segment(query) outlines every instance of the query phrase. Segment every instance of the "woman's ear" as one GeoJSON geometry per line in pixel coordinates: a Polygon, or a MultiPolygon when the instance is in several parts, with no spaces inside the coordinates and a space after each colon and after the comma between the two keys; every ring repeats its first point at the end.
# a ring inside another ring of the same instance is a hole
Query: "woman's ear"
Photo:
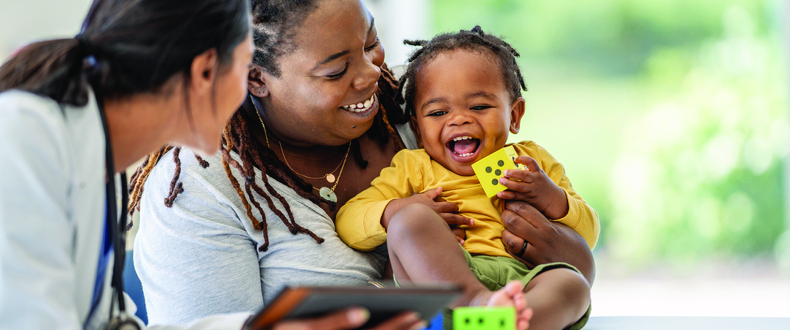
{"type": "Polygon", "coordinates": [[[416,138],[417,143],[419,148],[423,148],[419,127],[417,123],[415,116],[411,116],[409,121],[409,125],[416,138]]]}
{"type": "Polygon", "coordinates": [[[520,122],[524,114],[525,110],[525,101],[523,97],[517,97],[511,105],[511,109],[510,114],[511,120],[509,128],[511,133],[516,134],[520,131],[520,122]]]}
{"type": "Polygon", "coordinates": [[[265,83],[269,76],[265,74],[263,68],[256,64],[253,64],[249,72],[248,77],[248,89],[251,94],[259,98],[264,98],[268,96],[269,92],[268,85],[265,83]]]}
{"type": "Polygon", "coordinates": [[[191,78],[189,84],[193,90],[199,92],[199,94],[206,92],[210,92],[216,78],[218,67],[217,50],[212,48],[196,56],[193,60],[190,69],[191,78]]]}

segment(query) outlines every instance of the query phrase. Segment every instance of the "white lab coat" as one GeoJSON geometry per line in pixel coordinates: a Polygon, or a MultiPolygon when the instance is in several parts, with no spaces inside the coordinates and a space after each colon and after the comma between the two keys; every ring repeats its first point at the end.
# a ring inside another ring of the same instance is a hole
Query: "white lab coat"
{"type": "MultiPolygon", "coordinates": [[[[105,221],[105,138],[97,106],[94,98],[84,107],[62,106],[51,99],[20,91],[8,91],[0,94],[0,329],[101,329],[106,322],[113,290],[110,286],[112,271],[112,257],[107,265],[106,276],[98,310],[89,318],[105,221]]],[[[239,313],[215,316],[197,321],[189,329],[239,329],[251,313],[239,313]]],[[[128,298],[127,309],[131,315],[137,309],[128,298]]],[[[179,326],[162,326],[157,329],[183,329],[179,326]]]]}

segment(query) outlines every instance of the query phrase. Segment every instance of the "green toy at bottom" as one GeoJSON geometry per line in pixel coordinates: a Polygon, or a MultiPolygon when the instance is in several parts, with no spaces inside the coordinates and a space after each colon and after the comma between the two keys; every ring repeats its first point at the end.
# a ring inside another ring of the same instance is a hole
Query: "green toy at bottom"
{"type": "Polygon", "coordinates": [[[487,307],[458,307],[453,310],[453,330],[513,330],[516,328],[515,321],[515,309],[512,307],[499,307],[495,308],[487,307]]]}

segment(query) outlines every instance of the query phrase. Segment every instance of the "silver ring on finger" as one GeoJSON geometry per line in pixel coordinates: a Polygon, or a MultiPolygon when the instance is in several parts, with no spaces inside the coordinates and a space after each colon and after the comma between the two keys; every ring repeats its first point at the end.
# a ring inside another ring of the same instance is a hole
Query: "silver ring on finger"
{"type": "Polygon", "coordinates": [[[524,254],[527,248],[527,244],[528,244],[526,240],[525,240],[522,246],[520,252],[519,250],[518,256],[523,258],[524,257],[523,253],[524,254]]]}

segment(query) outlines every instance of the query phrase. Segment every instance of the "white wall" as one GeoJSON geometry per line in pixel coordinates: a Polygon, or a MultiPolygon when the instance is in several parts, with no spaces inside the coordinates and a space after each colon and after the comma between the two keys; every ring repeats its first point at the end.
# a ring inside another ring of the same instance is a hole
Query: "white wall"
{"type": "Polygon", "coordinates": [[[37,40],[70,37],[78,33],[84,17],[92,1],[88,0],[0,0],[0,61],[5,62],[12,53],[20,47],[37,40]]]}
{"type": "Polygon", "coordinates": [[[386,52],[386,62],[391,66],[401,65],[406,63],[408,56],[412,51],[414,47],[403,45],[402,40],[407,39],[425,39],[430,37],[430,0],[364,0],[375,19],[375,23],[386,52]]]}
{"type": "MultiPolygon", "coordinates": [[[[72,36],[78,33],[81,23],[92,1],[85,0],[0,0],[0,62],[4,62],[17,49],[31,42],[38,40],[72,36]]],[[[412,48],[402,44],[402,39],[423,39],[429,37],[430,0],[363,0],[375,18],[379,34],[386,51],[386,62],[392,66],[404,64],[412,48]]]]}

